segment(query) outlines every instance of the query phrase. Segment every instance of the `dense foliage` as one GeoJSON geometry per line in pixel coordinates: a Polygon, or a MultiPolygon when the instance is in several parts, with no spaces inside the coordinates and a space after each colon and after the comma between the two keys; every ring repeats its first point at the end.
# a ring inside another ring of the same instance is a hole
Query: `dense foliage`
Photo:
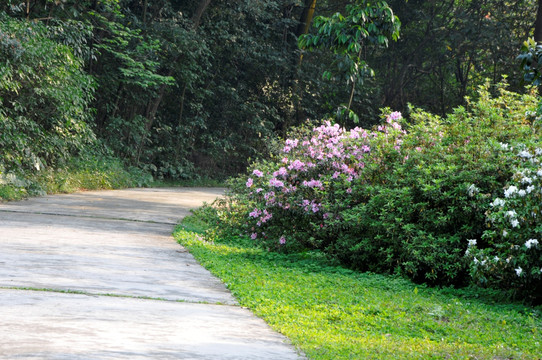
{"type": "Polygon", "coordinates": [[[358,1],[272,0],[256,1],[198,0],[83,0],[8,0],[1,2],[2,101],[3,128],[22,128],[21,134],[8,130],[2,131],[7,166],[12,168],[13,162],[26,162],[25,168],[35,165],[38,157],[46,166],[54,165],[93,134],[127,164],[150,170],[156,177],[175,178],[195,177],[206,173],[215,176],[231,175],[245,168],[248,159],[267,156],[269,140],[278,134],[284,136],[290,127],[336,114],[337,109],[353,110],[341,123],[351,127],[356,120],[366,128],[374,125],[379,109],[386,106],[405,112],[408,102],[442,116],[464,101],[465,95],[476,96],[476,88],[488,78],[495,82],[508,73],[512,89],[520,91],[516,57],[521,44],[533,29],[537,2],[530,0],[439,1],[358,1]],[[71,127],[67,133],[44,136],[41,149],[31,149],[37,142],[24,137],[30,130],[28,120],[71,127]],[[45,100],[37,100],[32,91],[21,91],[13,105],[17,86],[33,87],[45,100]],[[49,78],[67,84],[55,91],[44,88],[49,78]],[[16,73],[26,66],[30,69],[23,84],[16,73]],[[20,118],[12,111],[25,111],[18,105],[34,109],[20,118]],[[34,153],[22,159],[19,155],[23,147],[34,153]],[[314,51],[301,51],[297,41],[305,35],[303,47],[314,51]],[[388,38],[396,38],[387,48],[373,45],[386,43],[388,38]],[[29,38],[28,28],[37,34],[29,38]],[[341,33],[333,38],[332,29],[341,33]],[[399,19],[402,28],[397,38],[399,19]]]}
{"type": "Polygon", "coordinates": [[[337,78],[351,87],[350,94],[347,104],[342,104],[338,111],[338,118],[347,117],[352,119],[355,123],[359,122],[359,116],[351,110],[356,87],[362,85],[367,77],[374,76],[374,72],[363,57],[363,52],[369,47],[387,47],[390,39],[397,41],[399,36],[400,22],[386,2],[364,2],[347,5],[345,10],[346,14],[336,13],[330,17],[319,16],[314,20],[315,34],[308,33],[300,36],[299,44],[302,49],[311,50],[323,48],[331,50],[336,57],[335,61],[336,69],[324,72],[324,78],[337,78]]]}
{"type": "Polygon", "coordinates": [[[48,29],[40,23],[30,23],[12,19],[0,13],[0,162],[6,171],[40,170],[43,166],[59,166],[93,140],[94,136],[87,125],[92,118],[89,106],[94,88],[92,78],[83,72],[81,60],[77,58],[69,47],[57,43],[49,39],[48,29]]]}
{"type": "MultiPolygon", "coordinates": [[[[536,98],[531,95],[518,95],[500,87],[498,97],[491,97],[487,86],[480,89],[480,100],[458,108],[444,119],[415,109],[407,122],[396,112],[386,115],[384,123],[371,130],[356,128],[349,131],[328,122],[311,130],[302,130],[287,140],[271,160],[252,164],[249,174],[234,181],[231,211],[237,216],[226,220],[236,228],[241,228],[255,241],[270,249],[289,251],[321,249],[352,268],[380,272],[399,273],[415,280],[436,284],[466,284],[469,264],[465,256],[469,239],[485,239],[491,236],[485,230],[492,223],[491,204],[513,180],[516,170],[510,155],[501,150],[501,143],[518,144],[539,142],[539,131],[533,126],[536,98]]],[[[540,284],[540,256],[534,248],[532,257],[512,262],[538,271],[530,281],[540,284]]],[[[533,202],[515,205],[524,213],[538,212],[537,191],[532,192],[533,202]]],[[[501,248],[498,241],[487,240],[478,242],[488,253],[491,246],[501,248]]],[[[519,235],[519,239],[536,237],[536,226],[526,226],[527,233],[519,235]]],[[[521,283],[496,280],[497,285],[505,287],[521,283]]],[[[537,297],[532,286],[516,288],[537,297]]],[[[530,172],[538,171],[535,162],[530,172]]]]}
{"type": "Polygon", "coordinates": [[[456,106],[465,104],[465,96],[475,97],[479,86],[489,78],[493,84],[499,82],[503,75],[508,75],[512,91],[522,92],[520,71],[516,58],[522,44],[532,33],[535,21],[537,1],[527,0],[484,0],[480,1],[460,0],[430,1],[416,0],[402,1],[390,1],[390,5],[402,23],[400,40],[390,44],[389,50],[369,54],[369,61],[375,65],[377,87],[381,98],[379,106],[383,105],[402,111],[406,109],[410,103],[442,116],[452,111],[456,106]]]}

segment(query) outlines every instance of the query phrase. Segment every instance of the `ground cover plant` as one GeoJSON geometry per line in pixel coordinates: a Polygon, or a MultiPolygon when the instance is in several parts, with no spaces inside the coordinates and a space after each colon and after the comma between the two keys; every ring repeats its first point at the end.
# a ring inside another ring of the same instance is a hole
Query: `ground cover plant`
{"type": "Polygon", "coordinates": [[[191,252],[200,263],[221,279],[237,298],[242,306],[246,306],[280,332],[290,338],[293,344],[311,359],[539,359],[542,342],[542,329],[541,308],[499,301],[500,293],[473,288],[464,290],[438,289],[417,285],[400,277],[357,272],[339,266],[324,254],[316,251],[290,254],[269,251],[256,245],[249,237],[217,235],[216,224],[220,222],[215,209],[209,207],[196,211],[194,216],[186,218],[174,234],[177,240],[191,252]]]}
{"type": "MultiPolygon", "coordinates": [[[[541,147],[536,114],[536,97],[531,94],[521,95],[507,91],[505,83],[493,88],[488,85],[479,88],[479,100],[469,102],[467,107],[458,107],[444,119],[419,110],[413,110],[406,121],[400,113],[387,111],[384,115],[382,124],[372,129],[355,128],[348,130],[329,122],[307,129],[297,129],[278,149],[269,160],[253,163],[247,174],[233,181],[229,207],[222,223],[235,231],[246,233],[259,245],[270,250],[293,252],[315,249],[321,250],[350,268],[365,271],[400,274],[416,281],[437,285],[464,285],[471,281],[477,264],[465,254],[472,239],[480,239],[477,246],[484,250],[494,246],[487,231],[496,226],[491,214],[494,199],[513,183],[522,162],[517,153],[503,152],[503,146],[534,152],[541,147]]],[[[523,282],[493,281],[492,285],[515,289],[517,294],[538,302],[541,296],[536,290],[542,280],[539,271],[542,266],[538,246],[532,246],[529,269],[529,287],[523,282]]],[[[538,190],[532,193],[533,199],[524,210],[528,213],[539,210],[538,190]]],[[[537,229],[517,246],[536,238],[537,229]]],[[[530,172],[536,173],[540,165],[533,160],[530,172]]]]}

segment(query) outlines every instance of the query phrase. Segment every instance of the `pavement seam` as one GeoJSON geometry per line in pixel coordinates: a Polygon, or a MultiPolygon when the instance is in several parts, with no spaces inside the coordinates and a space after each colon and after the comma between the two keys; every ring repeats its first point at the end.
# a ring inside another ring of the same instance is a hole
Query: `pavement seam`
{"type": "Polygon", "coordinates": [[[0,286],[0,290],[6,290],[29,291],[51,293],[71,294],[98,297],[103,297],[120,298],[131,299],[148,300],[165,302],[194,304],[239,307],[243,307],[237,304],[230,304],[218,302],[196,301],[181,299],[174,300],[147,296],[142,296],[128,295],[109,293],[96,293],[78,290],[63,289],[45,288],[21,287],[13,286],[15,287],[0,286]]]}
{"type": "Polygon", "coordinates": [[[36,215],[61,216],[67,217],[84,218],[106,220],[120,221],[129,222],[146,223],[166,225],[176,226],[179,223],[167,222],[156,221],[150,220],[143,220],[124,218],[120,217],[118,218],[114,217],[110,217],[91,215],[83,215],[77,214],[79,215],[69,214],[62,214],[50,212],[42,212],[32,211],[18,210],[4,209],[0,209],[0,213],[16,213],[36,215]]]}

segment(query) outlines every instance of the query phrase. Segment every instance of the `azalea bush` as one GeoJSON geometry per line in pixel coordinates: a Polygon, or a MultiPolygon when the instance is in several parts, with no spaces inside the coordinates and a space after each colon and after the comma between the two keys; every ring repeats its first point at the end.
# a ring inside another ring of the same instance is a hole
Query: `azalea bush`
{"type": "Polygon", "coordinates": [[[500,194],[493,199],[487,212],[488,228],[479,239],[468,239],[468,248],[465,255],[470,259],[470,269],[473,277],[479,284],[496,286],[506,289],[514,289],[519,294],[534,298],[541,298],[542,288],[542,216],[541,212],[542,198],[542,148],[520,144],[513,146],[506,144],[501,144],[501,150],[513,165],[515,171],[508,184],[500,194]]]}
{"type": "Polygon", "coordinates": [[[255,164],[251,167],[249,176],[240,178],[234,186],[234,191],[244,210],[248,212],[245,227],[251,238],[272,249],[298,250],[308,248],[327,248],[333,240],[331,236],[342,219],[341,212],[358,202],[352,188],[356,182],[364,182],[363,176],[367,160],[378,156],[373,150],[374,143],[387,141],[393,147],[402,135],[401,125],[396,121],[402,117],[399,113],[393,113],[387,117],[387,123],[374,131],[355,128],[349,131],[327,121],[322,125],[309,131],[300,129],[299,138],[287,139],[274,160],[255,164]]]}
{"type": "Polygon", "coordinates": [[[270,159],[253,164],[246,175],[232,181],[231,208],[227,213],[230,227],[244,232],[256,243],[270,250],[285,251],[300,251],[308,249],[319,249],[354,269],[401,274],[417,281],[439,284],[463,284],[468,281],[470,260],[465,255],[468,245],[467,239],[481,238],[487,227],[486,211],[492,209],[491,204],[514,174],[508,158],[499,148],[500,144],[535,137],[532,124],[535,117],[528,115],[536,106],[536,99],[532,94],[520,95],[508,92],[503,85],[497,89],[499,96],[493,98],[487,85],[479,90],[480,99],[456,110],[445,119],[414,109],[407,122],[399,112],[386,111],[381,124],[372,129],[355,128],[348,130],[328,121],[311,129],[296,129],[290,138],[285,140],[270,159]]]}

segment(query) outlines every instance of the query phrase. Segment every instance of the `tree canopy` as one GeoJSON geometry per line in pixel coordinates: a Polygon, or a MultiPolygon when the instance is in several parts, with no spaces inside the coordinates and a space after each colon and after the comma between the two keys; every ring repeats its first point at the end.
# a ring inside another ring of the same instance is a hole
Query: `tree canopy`
{"type": "Polygon", "coordinates": [[[55,166],[89,146],[105,148],[131,165],[151,171],[157,177],[188,178],[200,175],[226,176],[244,169],[249,161],[267,153],[274,137],[284,136],[291,127],[334,116],[341,107],[357,115],[341,119],[346,126],[353,126],[355,122],[370,126],[383,106],[406,112],[410,103],[442,115],[476,94],[476,89],[488,79],[495,84],[507,75],[512,90],[522,91],[522,75],[517,57],[522,43],[534,33],[538,1],[528,0],[364,1],[267,0],[249,1],[213,0],[4,0],[0,5],[0,164],[9,171],[55,166]]]}

